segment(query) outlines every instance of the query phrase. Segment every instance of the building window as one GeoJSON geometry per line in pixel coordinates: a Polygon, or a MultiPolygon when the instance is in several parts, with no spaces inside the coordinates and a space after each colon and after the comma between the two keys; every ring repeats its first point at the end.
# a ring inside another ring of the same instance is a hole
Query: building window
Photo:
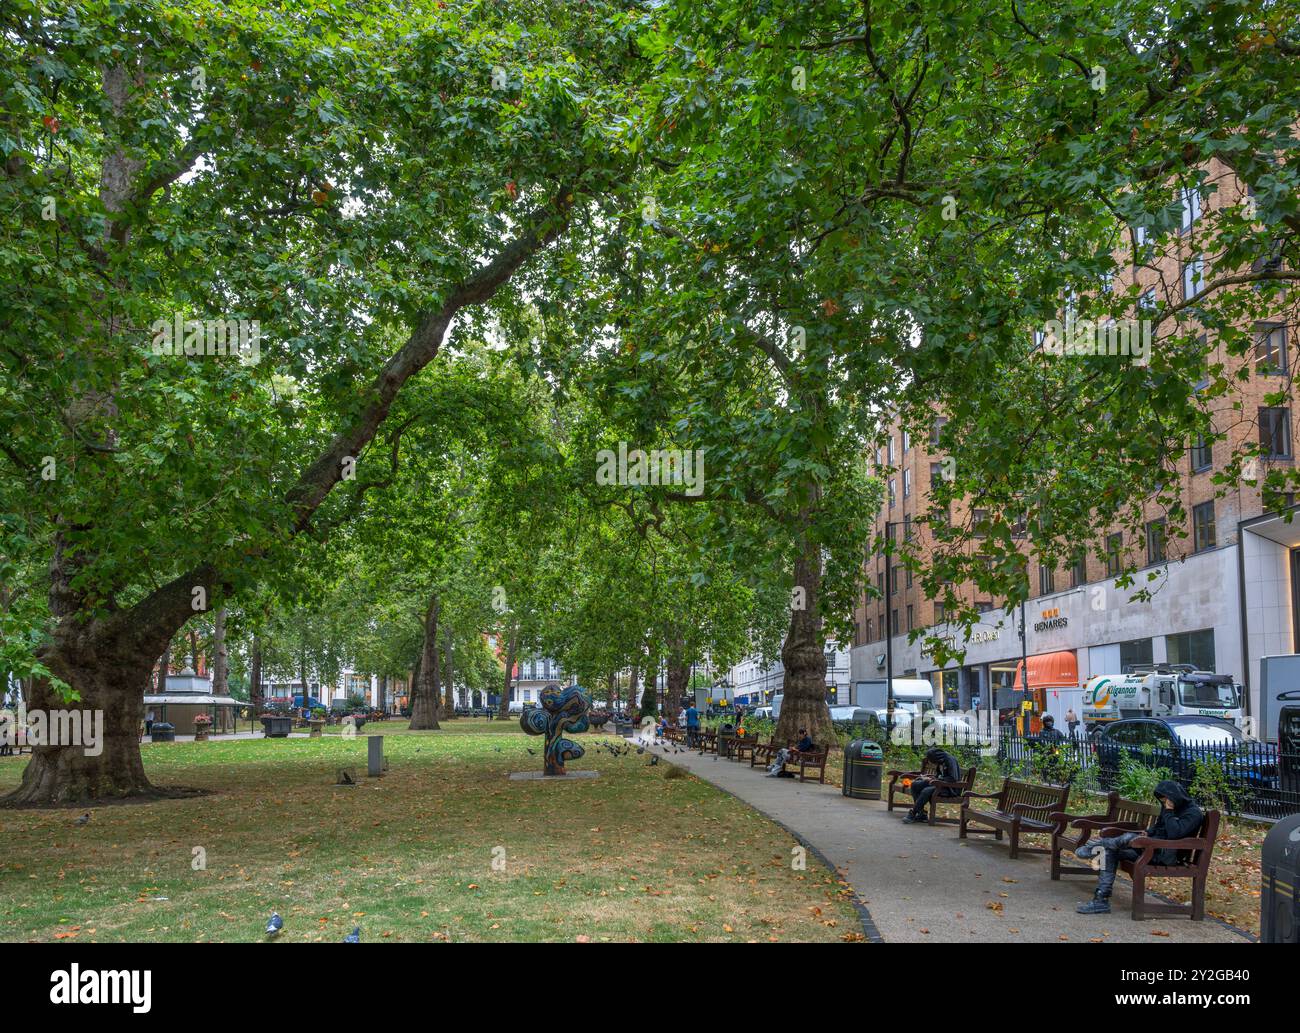
{"type": "Polygon", "coordinates": [[[1106,537],[1106,568],[1108,577],[1118,576],[1122,570],[1122,533],[1114,533],[1106,537]]]}
{"type": "Polygon", "coordinates": [[[888,463],[892,466],[895,458],[894,441],[891,435],[887,443],[887,457],[888,463]]]}
{"type": "Polygon", "coordinates": [[[1140,248],[1146,244],[1148,239],[1148,228],[1144,225],[1140,224],[1132,226],[1136,246],[1140,248]]]}
{"type": "Polygon", "coordinates": [[[895,632],[898,628],[898,611],[896,607],[891,610],[891,629],[895,632]]]}
{"type": "Polygon", "coordinates": [[[1172,664],[1189,664],[1197,670],[1208,671],[1215,671],[1215,646],[1213,629],[1202,630],[1166,636],[1167,661],[1172,664]]]}
{"type": "Polygon", "coordinates": [[[1193,507],[1193,525],[1194,551],[1198,552],[1214,548],[1216,544],[1216,533],[1214,501],[1209,501],[1193,507]]]}
{"type": "Polygon", "coordinates": [[[1151,638],[1132,640],[1120,643],[1120,672],[1125,672],[1130,669],[1130,665],[1147,664],[1153,664],[1153,641],[1151,638]]]}
{"type": "Polygon", "coordinates": [[[874,641],[874,620],[871,618],[866,618],[866,628],[865,641],[870,642],[874,641]]]}
{"type": "Polygon", "coordinates": [[[973,533],[975,538],[984,538],[987,534],[988,512],[986,509],[975,509],[972,515],[973,533]]]}
{"type": "Polygon", "coordinates": [[[933,446],[939,446],[943,428],[948,422],[947,417],[936,417],[931,426],[930,443],[933,446]]]}
{"type": "Polygon", "coordinates": [[[911,448],[910,433],[905,430],[902,433],[902,449],[904,453],[908,452],[911,448]]]}
{"type": "Polygon", "coordinates": [[[1286,330],[1284,325],[1265,324],[1258,327],[1256,333],[1256,373],[1263,375],[1278,375],[1287,373],[1286,330]]]}
{"type": "Polygon", "coordinates": [[[897,594],[900,581],[900,571],[901,567],[898,565],[894,565],[892,569],[892,576],[891,581],[890,594],[897,594]]]}
{"type": "Polygon", "coordinates": [[[906,587],[910,589],[913,587],[913,571],[909,566],[906,571],[906,587]]]}
{"type": "Polygon", "coordinates": [[[1078,587],[1086,583],[1087,579],[1086,572],[1086,557],[1080,557],[1071,565],[1070,572],[1071,588],[1078,587]]]}
{"type": "Polygon", "coordinates": [[[910,604],[906,606],[906,627],[909,632],[913,630],[914,624],[914,607],[910,604]]]}
{"type": "Polygon", "coordinates": [[[1189,300],[1197,296],[1204,289],[1204,262],[1203,257],[1198,255],[1188,260],[1183,269],[1183,294],[1184,300],[1189,300]]]}
{"type": "Polygon", "coordinates": [[[1191,467],[1193,473],[1202,472],[1211,468],[1213,461],[1212,444],[1205,439],[1204,435],[1198,434],[1191,450],[1191,467]]]}
{"type": "Polygon", "coordinates": [[[1148,522],[1146,526],[1147,556],[1148,565],[1162,563],[1166,560],[1166,519],[1160,518],[1148,522]]]}
{"type": "Polygon", "coordinates": [[[943,623],[946,619],[945,606],[941,603],[935,603],[934,607],[935,623],[943,623]]]}
{"type": "Polygon", "coordinates": [[[1022,538],[1026,537],[1027,531],[1027,513],[1022,511],[1012,516],[1011,525],[1011,533],[1013,538],[1022,538]]]}
{"type": "Polygon", "coordinates": [[[1195,187],[1184,188],[1180,191],[1182,207],[1181,232],[1187,233],[1199,218],[1201,214],[1201,199],[1199,190],[1195,187]]]}
{"type": "Polygon", "coordinates": [[[993,608],[992,602],[988,600],[982,600],[976,602],[975,606],[976,612],[980,614],[990,612],[993,608]]]}
{"type": "Polygon", "coordinates": [[[932,462],[930,465],[930,478],[931,490],[943,480],[942,467],[942,463],[932,462]]]}
{"type": "Polygon", "coordinates": [[[1291,444],[1289,418],[1289,409],[1284,407],[1278,408],[1262,408],[1258,409],[1259,437],[1263,457],[1271,459],[1291,459],[1291,444]]]}
{"type": "Polygon", "coordinates": [[[885,593],[885,574],[883,570],[877,573],[877,579],[879,594],[883,597],[885,593]]]}
{"type": "Polygon", "coordinates": [[[891,477],[888,481],[888,503],[891,508],[896,504],[896,479],[891,477]]]}
{"type": "Polygon", "coordinates": [[[903,473],[903,497],[906,498],[910,497],[911,493],[912,480],[911,477],[911,470],[905,470],[903,473]]]}
{"type": "Polygon", "coordinates": [[[1044,563],[1040,563],[1039,568],[1039,594],[1044,596],[1052,594],[1055,590],[1054,584],[1055,580],[1054,571],[1053,567],[1044,563]]]}

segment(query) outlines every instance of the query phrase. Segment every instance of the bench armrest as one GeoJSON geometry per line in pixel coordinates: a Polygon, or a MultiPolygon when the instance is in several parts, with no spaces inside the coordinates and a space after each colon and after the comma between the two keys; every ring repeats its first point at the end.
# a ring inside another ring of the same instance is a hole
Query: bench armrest
{"type": "Polygon", "coordinates": [[[1128,845],[1134,849],[1148,849],[1153,851],[1157,849],[1202,850],[1208,849],[1211,845],[1209,841],[1203,838],[1188,838],[1172,840],[1155,839],[1143,836],[1132,840],[1128,845]]]}

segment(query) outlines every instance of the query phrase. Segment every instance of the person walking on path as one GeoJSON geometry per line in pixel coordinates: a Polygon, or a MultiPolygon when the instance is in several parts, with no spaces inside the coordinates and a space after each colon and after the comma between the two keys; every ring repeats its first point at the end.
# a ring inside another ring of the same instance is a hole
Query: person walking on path
{"type": "Polygon", "coordinates": [[[692,747],[696,745],[698,738],[700,724],[699,713],[693,702],[684,712],[688,747],[692,747]]]}
{"type": "Polygon", "coordinates": [[[1077,738],[1078,718],[1072,708],[1068,708],[1065,717],[1069,738],[1077,738]]]}

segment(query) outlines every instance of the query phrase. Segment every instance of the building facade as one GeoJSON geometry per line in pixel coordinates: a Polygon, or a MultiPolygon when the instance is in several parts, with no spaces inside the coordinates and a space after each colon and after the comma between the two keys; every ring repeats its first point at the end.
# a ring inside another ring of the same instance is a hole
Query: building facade
{"type": "MultiPolygon", "coordinates": [[[[1300,645],[1300,524],[1264,510],[1258,487],[1270,465],[1293,465],[1291,395],[1297,310],[1293,298],[1280,305],[1275,317],[1253,324],[1254,353],[1234,356],[1212,346],[1209,360],[1240,376],[1235,395],[1210,402],[1215,429],[1224,439],[1191,441],[1176,470],[1176,486],[1187,516],[1186,537],[1172,536],[1167,509],[1147,500],[1140,534],[1115,529],[1104,537],[1104,556],[1089,554],[1067,570],[1029,563],[1030,602],[1007,613],[1004,600],[980,598],[972,585],[953,589],[983,615],[968,637],[945,622],[941,601],[929,599],[898,557],[868,556],[864,572],[875,589],[859,601],[851,666],[853,681],[885,677],[890,652],[894,677],[929,677],[943,707],[998,706],[998,692],[1016,686],[1022,652],[1028,656],[1028,681],[1038,713],[1081,712],[1082,688],[1090,676],[1121,671],[1126,663],[1184,663],[1233,676],[1244,688],[1248,712],[1258,713],[1260,657],[1296,652],[1300,645]],[[965,650],[964,661],[941,666],[908,633],[922,629],[965,650]],[[1263,457],[1235,482],[1221,483],[1232,454],[1246,444],[1259,444],[1263,457]],[[1132,588],[1120,588],[1116,578],[1128,564],[1138,568],[1132,588]],[[1151,591],[1151,599],[1133,599],[1139,587],[1151,591]]],[[[912,436],[896,423],[873,459],[885,491],[876,531],[924,537],[930,492],[945,472],[939,434],[946,421],[937,415],[929,433],[912,436]]],[[[1210,169],[1220,189],[1208,198],[1182,191],[1182,231],[1161,255],[1116,277],[1117,286],[1136,284],[1143,298],[1174,305],[1196,295],[1205,275],[1196,234],[1205,206],[1242,203],[1247,194],[1223,167],[1210,169]]],[[[978,552],[981,512],[954,505],[950,517],[968,520],[975,532],[970,548],[978,552]]]]}
{"type": "MultiPolygon", "coordinates": [[[[766,665],[761,657],[753,654],[727,671],[728,693],[732,701],[743,706],[758,706],[770,704],[775,694],[781,690],[784,677],[784,668],[779,658],[766,665]]],[[[826,652],[826,673],[827,701],[831,706],[841,701],[848,703],[852,669],[850,648],[828,641],[826,652]]]]}

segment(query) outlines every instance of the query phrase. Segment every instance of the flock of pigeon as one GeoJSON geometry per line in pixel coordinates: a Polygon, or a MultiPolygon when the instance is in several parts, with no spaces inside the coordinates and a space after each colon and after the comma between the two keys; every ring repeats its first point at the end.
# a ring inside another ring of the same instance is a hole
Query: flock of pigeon
{"type": "MultiPolygon", "coordinates": [[[[282,931],[284,923],[282,918],[277,912],[273,912],[266,926],[265,933],[268,938],[274,938],[282,931]]],[[[358,926],[340,942],[351,943],[359,943],[361,930],[358,926]]]]}

